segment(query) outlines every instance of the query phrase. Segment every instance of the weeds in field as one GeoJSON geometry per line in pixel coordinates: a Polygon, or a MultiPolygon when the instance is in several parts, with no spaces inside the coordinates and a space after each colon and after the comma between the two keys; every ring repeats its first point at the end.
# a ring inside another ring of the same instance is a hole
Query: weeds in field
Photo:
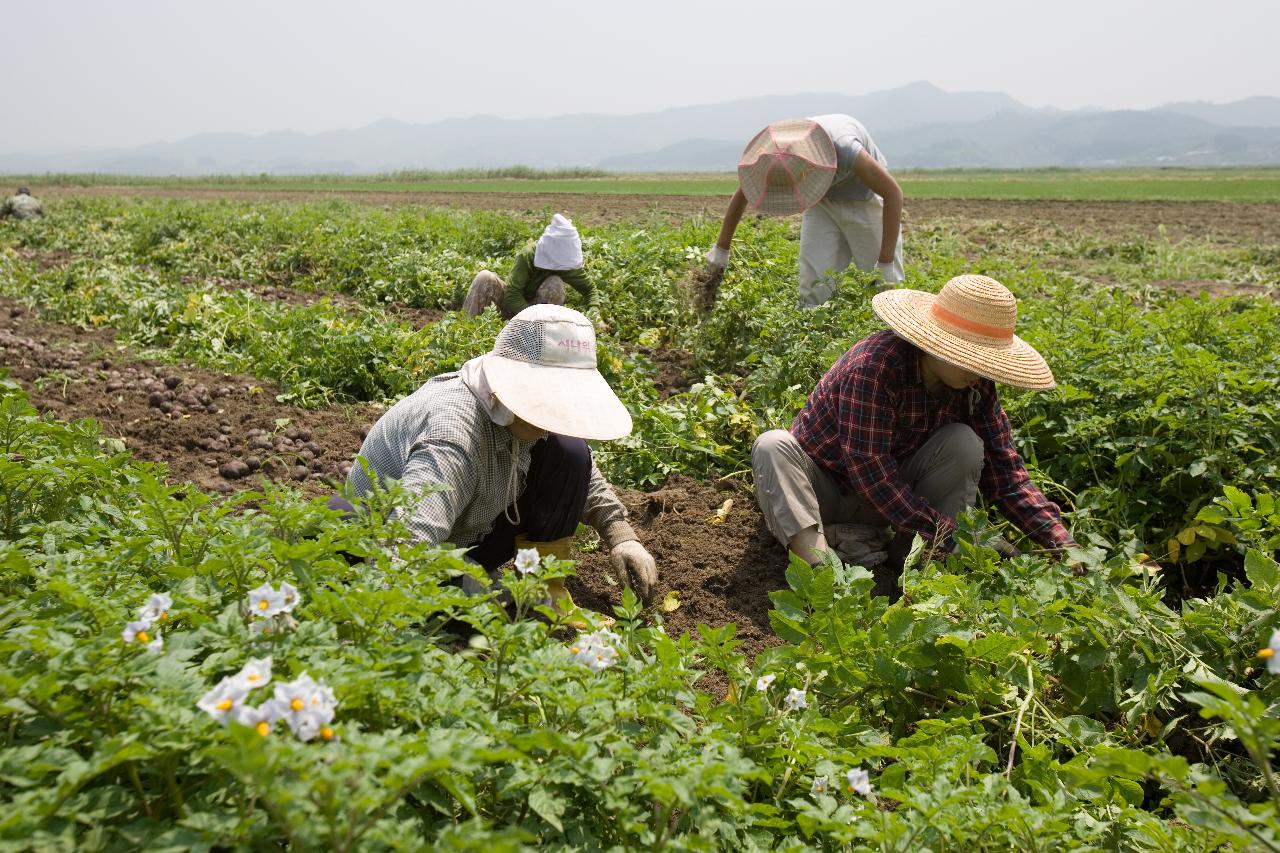
{"type": "MultiPolygon", "coordinates": [[[[421,845],[740,848],[1021,849],[1053,839],[1055,848],[1149,850],[1276,847],[1279,798],[1269,756],[1280,743],[1276,681],[1254,655],[1276,628],[1280,569],[1272,554],[1249,548],[1249,580],[1170,612],[1141,560],[1086,551],[1084,578],[1035,556],[1000,563],[979,513],[961,520],[958,550],[941,562],[911,566],[904,583],[912,606],[873,596],[865,568],[793,562],[770,617],[784,643],[747,664],[728,625],[674,638],[627,592],[614,627],[566,641],[556,612],[540,605],[546,579],[573,571],[567,563],[528,559],[501,579],[512,598],[463,595],[452,579],[476,572],[454,551],[404,544],[400,525],[380,519],[401,496],[379,493],[366,514],[348,521],[284,492],[242,496],[222,506],[156,482],[154,467],[104,453],[93,424],[60,425],[41,418],[11,389],[0,400],[0,496],[8,526],[0,552],[0,699],[0,789],[13,806],[0,816],[0,847],[319,847],[342,850],[421,845]],[[165,627],[161,649],[122,641],[121,622],[135,615],[165,627]],[[725,700],[694,689],[705,670],[717,669],[732,686],[725,700]],[[258,613],[279,610],[296,623],[287,631],[254,632],[258,613]]],[[[1280,539],[1266,500],[1223,496],[1255,539],[1280,539]]]]}

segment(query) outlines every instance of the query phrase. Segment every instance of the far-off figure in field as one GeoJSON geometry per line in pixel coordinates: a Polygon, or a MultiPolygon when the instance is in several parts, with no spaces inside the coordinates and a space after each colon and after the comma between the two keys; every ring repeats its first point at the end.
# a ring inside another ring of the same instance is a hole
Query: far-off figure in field
{"type": "Polygon", "coordinates": [[[512,268],[505,282],[497,274],[483,269],[474,279],[463,303],[463,309],[469,316],[478,316],[488,305],[495,305],[505,321],[532,304],[565,305],[567,286],[576,289],[586,302],[583,312],[599,325],[598,294],[584,270],[581,239],[571,220],[557,213],[539,238],[528,244],[516,254],[512,268]]]}
{"type": "Polygon", "coordinates": [[[14,195],[5,201],[0,207],[0,220],[11,216],[16,219],[25,220],[42,218],[44,213],[40,202],[30,194],[30,190],[26,187],[19,187],[14,195]]]}
{"type": "Polygon", "coordinates": [[[837,285],[835,276],[852,266],[875,274],[881,288],[904,281],[901,246],[902,191],[866,127],[849,115],[833,114],[801,119],[790,119],[770,124],[749,142],[738,163],[739,187],[731,199],[717,241],[706,255],[708,266],[704,309],[710,308],[727,265],[734,233],[744,213],[750,209],[773,217],[802,213],[799,254],[799,304],[803,307],[819,306],[830,299],[837,285]]]}

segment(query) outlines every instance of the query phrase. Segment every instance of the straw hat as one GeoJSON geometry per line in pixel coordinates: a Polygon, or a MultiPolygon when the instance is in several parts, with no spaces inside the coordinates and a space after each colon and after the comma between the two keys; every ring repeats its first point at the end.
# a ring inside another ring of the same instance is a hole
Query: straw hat
{"type": "Polygon", "coordinates": [[[837,163],[835,147],[828,133],[816,122],[809,119],[788,119],[770,124],[748,143],[737,165],[740,185],[750,207],[769,215],[784,216],[800,212],[820,202],[834,179],[837,163]]]}
{"type": "Polygon", "coordinates": [[[931,355],[992,380],[1023,388],[1046,389],[1055,387],[1055,379],[1045,361],[1035,349],[1014,334],[1017,312],[1016,300],[1010,291],[996,280],[980,275],[963,275],[950,279],[937,295],[908,289],[882,291],[872,298],[873,312],[896,333],[931,355]]]}
{"type": "Polygon", "coordinates": [[[552,304],[534,304],[521,311],[502,328],[492,351],[484,357],[484,373],[493,394],[514,414],[531,425],[555,434],[587,439],[610,440],[623,437],[632,430],[632,417],[597,369],[595,333],[590,319],[574,309],[552,304]]]}

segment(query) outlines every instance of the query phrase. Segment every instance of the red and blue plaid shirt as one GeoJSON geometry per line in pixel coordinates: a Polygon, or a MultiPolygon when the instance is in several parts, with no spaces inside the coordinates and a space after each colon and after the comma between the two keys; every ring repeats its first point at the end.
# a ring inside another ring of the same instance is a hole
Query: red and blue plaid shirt
{"type": "Polygon", "coordinates": [[[992,381],[983,378],[974,389],[953,390],[945,387],[933,394],[926,389],[918,348],[888,330],[869,336],[851,347],[822,377],[790,429],[802,449],[834,477],[843,491],[857,493],[875,507],[896,530],[919,533],[928,541],[947,541],[955,527],[954,521],[938,512],[901,481],[899,464],[941,427],[956,422],[968,424],[983,441],[986,456],[979,484],[980,493],[1040,546],[1056,549],[1076,544],[1061,520],[1059,508],[1033,484],[1014,445],[1010,425],[992,381]]]}

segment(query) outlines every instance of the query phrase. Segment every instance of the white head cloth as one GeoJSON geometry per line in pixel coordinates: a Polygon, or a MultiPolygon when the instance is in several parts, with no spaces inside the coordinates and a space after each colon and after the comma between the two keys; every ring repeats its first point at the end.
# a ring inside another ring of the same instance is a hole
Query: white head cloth
{"type": "Polygon", "coordinates": [[[484,363],[487,353],[467,361],[458,372],[464,384],[478,400],[492,421],[499,426],[509,426],[514,421],[514,413],[503,405],[492,391],[484,371],[484,363]]]}
{"type": "Polygon", "coordinates": [[[579,234],[571,221],[561,214],[557,213],[537,241],[534,257],[534,265],[539,268],[549,270],[572,270],[581,268],[583,264],[582,248],[579,234]]]}

